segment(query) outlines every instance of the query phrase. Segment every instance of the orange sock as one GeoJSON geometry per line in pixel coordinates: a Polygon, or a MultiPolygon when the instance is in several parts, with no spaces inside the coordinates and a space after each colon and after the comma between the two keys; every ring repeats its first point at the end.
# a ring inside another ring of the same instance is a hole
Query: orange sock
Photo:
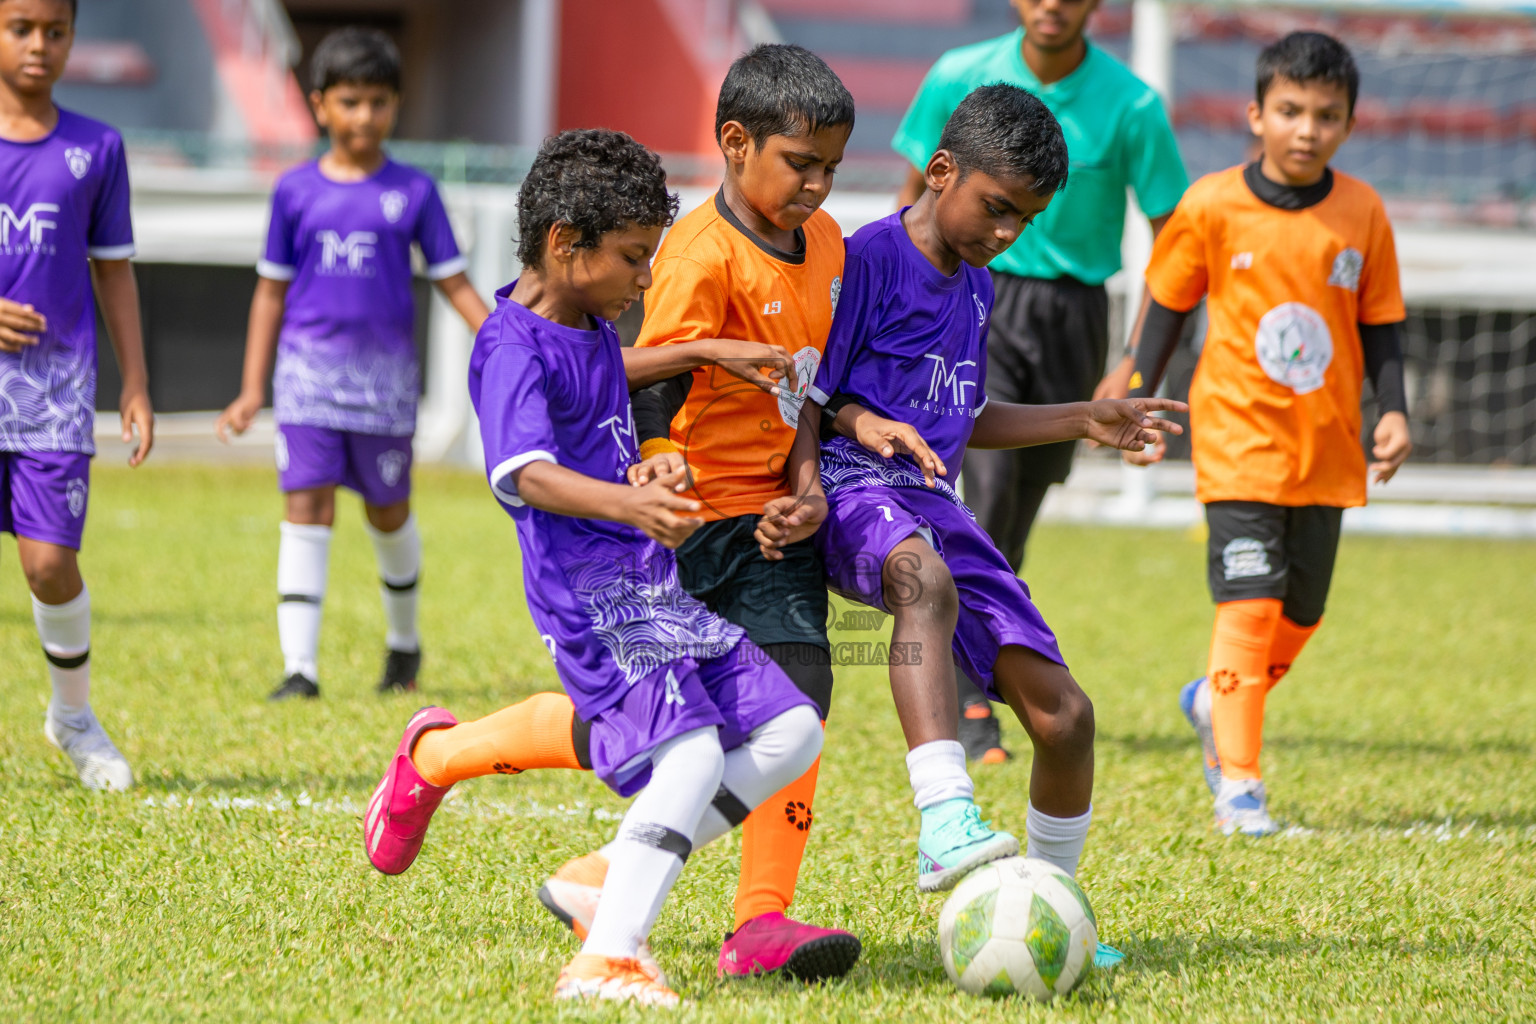
{"type": "Polygon", "coordinates": [[[1282,614],[1278,623],[1268,656],[1268,682],[1266,690],[1270,690],[1283,679],[1302,650],[1320,625],[1321,620],[1305,627],[1298,625],[1282,614]]]}
{"type": "Polygon", "coordinates": [[[792,901],[813,817],[812,809],[820,762],[819,757],[805,774],[765,801],[749,815],[743,825],[741,871],[735,903],[735,929],[764,913],[785,912],[792,901]]]}
{"type": "Polygon", "coordinates": [[[1269,685],[1270,653],[1281,615],[1282,603],[1279,599],[1256,599],[1218,603],[1209,664],[1212,706],[1212,729],[1224,777],[1235,779],[1260,778],[1259,767],[1265,699],[1269,685]]]}
{"type": "Polygon", "coordinates": [[[422,733],[412,754],[412,763],[427,782],[440,787],[492,773],[517,774],[529,769],[552,768],[581,769],[572,741],[573,704],[564,693],[544,692],[478,720],[422,733]]]}

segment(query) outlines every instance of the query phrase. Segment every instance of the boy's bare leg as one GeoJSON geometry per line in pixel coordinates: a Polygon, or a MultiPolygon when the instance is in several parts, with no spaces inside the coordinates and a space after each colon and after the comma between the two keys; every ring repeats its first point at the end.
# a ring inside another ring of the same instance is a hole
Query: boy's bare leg
{"type": "Polygon", "coordinates": [[[1075,875],[1090,823],[1094,762],[1094,718],[1092,704],[1065,667],[1023,646],[1003,646],[994,669],[995,686],[1027,730],[1034,748],[1027,827],[1029,856],[1045,859],[1070,874],[1075,875]]]}
{"type": "Polygon", "coordinates": [[[995,685],[1027,732],[1034,746],[1030,792],[1031,806],[1055,817],[1072,817],[1084,813],[1090,807],[1093,784],[1095,723],[1092,703],[1065,667],[1025,647],[1010,644],[1001,649],[995,668],[995,685]]]}
{"type": "Polygon", "coordinates": [[[904,653],[892,659],[889,672],[891,691],[909,750],[935,741],[956,741],[958,732],[954,668],[950,652],[959,611],[958,594],[948,569],[933,548],[919,536],[912,535],[895,547],[885,560],[882,572],[884,598],[893,616],[892,650],[904,653]]]}
{"type": "Polygon", "coordinates": [[[946,891],[978,865],[1015,854],[1019,847],[1016,837],[992,830],[981,819],[958,733],[955,678],[951,651],[960,604],[953,579],[939,554],[919,535],[913,534],[897,545],[885,559],[882,577],[884,603],[895,619],[890,675],[892,693],[908,746],[907,765],[915,803],[922,816],[919,838],[918,889],[925,891],[946,891]]]}

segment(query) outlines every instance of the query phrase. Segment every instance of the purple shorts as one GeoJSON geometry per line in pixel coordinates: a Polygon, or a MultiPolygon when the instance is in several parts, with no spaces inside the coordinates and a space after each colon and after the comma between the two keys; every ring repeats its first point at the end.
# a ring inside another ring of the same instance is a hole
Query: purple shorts
{"type": "Polygon", "coordinates": [[[845,596],[888,612],[883,599],[882,567],[893,549],[910,535],[919,534],[937,551],[955,582],[960,606],[952,649],[962,668],[995,700],[1001,700],[993,681],[994,667],[1002,646],[1021,645],[1065,666],[1055,635],[1031,600],[1029,590],[974,519],[943,495],[912,488],[862,486],[838,488],[828,497],[829,515],[814,537],[825,562],[830,587],[845,596]]]}
{"type": "Polygon", "coordinates": [[[79,550],[88,506],[90,455],[72,452],[40,452],[10,451],[0,453],[0,529],[16,536],[79,550]]]}
{"type": "Polygon", "coordinates": [[[596,715],[591,724],[591,756],[595,775],[622,797],[631,795],[643,788],[651,776],[651,754],[669,740],[698,728],[718,726],[721,746],[727,752],[744,744],[753,731],[797,705],[815,706],[762,649],[743,638],[728,654],[701,662],[684,656],[670,665],[655,669],[629,687],[623,699],[596,715]]]}
{"type": "Polygon", "coordinates": [[[275,454],[281,490],[285,493],[322,487],[340,485],[359,493],[367,505],[378,507],[396,504],[409,499],[412,456],[412,437],[376,435],[313,426],[280,424],[275,435],[275,454]]]}

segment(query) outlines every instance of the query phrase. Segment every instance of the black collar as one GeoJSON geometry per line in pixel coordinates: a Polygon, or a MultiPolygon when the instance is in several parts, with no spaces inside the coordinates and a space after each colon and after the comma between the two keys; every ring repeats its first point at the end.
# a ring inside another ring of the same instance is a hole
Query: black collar
{"type": "Polygon", "coordinates": [[[796,251],[787,252],[770,245],[747,228],[730,209],[724,199],[723,190],[716,193],[714,201],[718,213],[729,223],[761,250],[773,258],[790,265],[804,265],[806,248],[804,231],[800,228],[795,229],[794,236],[796,244],[796,251]]]}
{"type": "Polygon", "coordinates": [[[1320,204],[1330,193],[1335,180],[1331,168],[1325,168],[1323,177],[1317,182],[1308,186],[1289,186],[1271,181],[1261,173],[1260,162],[1256,161],[1245,166],[1243,173],[1244,181],[1252,193],[1263,202],[1278,209],[1293,211],[1305,209],[1320,204]]]}

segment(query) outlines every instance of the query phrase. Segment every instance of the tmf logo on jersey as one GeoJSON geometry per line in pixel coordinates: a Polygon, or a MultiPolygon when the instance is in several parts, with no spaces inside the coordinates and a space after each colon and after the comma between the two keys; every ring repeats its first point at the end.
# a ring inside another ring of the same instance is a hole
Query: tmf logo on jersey
{"type": "Polygon", "coordinates": [[[607,427],[618,450],[617,464],[621,480],[628,468],[635,460],[634,436],[635,432],[632,410],[626,409],[625,416],[615,415],[598,424],[599,429],[607,427]]]}
{"type": "Polygon", "coordinates": [[[366,265],[366,261],[376,254],[377,233],[367,231],[352,231],[343,238],[337,231],[327,229],[317,231],[316,237],[322,246],[320,270],[324,273],[338,273],[343,264],[347,273],[372,277],[372,268],[366,265]]]}
{"type": "Polygon", "coordinates": [[[973,360],[963,360],[950,367],[942,355],[928,354],[923,357],[934,362],[926,402],[942,401],[942,392],[947,389],[950,393],[951,404],[955,406],[964,406],[966,402],[965,388],[976,386],[976,380],[960,380],[959,375],[961,369],[968,366],[973,368],[978,364],[973,360]]]}
{"type": "Polygon", "coordinates": [[[0,246],[25,245],[38,250],[45,245],[44,231],[57,229],[57,222],[43,216],[60,213],[60,205],[52,203],[32,203],[20,217],[9,204],[0,203],[0,246]],[[13,244],[13,231],[17,237],[13,244]]]}

